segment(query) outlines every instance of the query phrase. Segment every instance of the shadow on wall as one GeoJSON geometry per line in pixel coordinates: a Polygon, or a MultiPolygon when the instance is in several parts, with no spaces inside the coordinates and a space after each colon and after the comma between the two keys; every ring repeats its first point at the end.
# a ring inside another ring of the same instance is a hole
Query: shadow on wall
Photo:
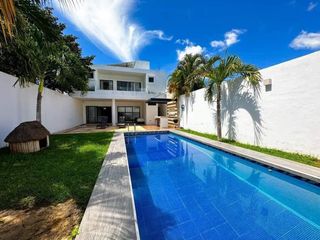
{"type": "Polygon", "coordinates": [[[238,79],[236,80],[227,82],[222,89],[222,109],[221,113],[223,125],[226,125],[228,130],[226,134],[229,139],[233,140],[237,140],[237,126],[236,122],[237,118],[237,111],[242,109],[248,112],[252,120],[253,125],[254,129],[254,143],[258,145],[260,144],[261,140],[263,125],[262,127],[261,111],[257,101],[260,96],[259,88],[253,91],[249,91],[247,87],[246,83],[243,83],[243,79],[238,79]]]}

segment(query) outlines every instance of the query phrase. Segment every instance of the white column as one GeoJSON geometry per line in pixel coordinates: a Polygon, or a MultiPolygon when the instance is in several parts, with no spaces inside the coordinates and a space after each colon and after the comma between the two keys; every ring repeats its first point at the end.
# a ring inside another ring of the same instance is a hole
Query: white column
{"type": "Polygon", "coordinates": [[[116,126],[116,108],[115,99],[112,99],[112,125],[115,126],[116,126]]]}
{"type": "Polygon", "coordinates": [[[146,73],[145,78],[145,92],[148,92],[148,76],[146,73]]]}

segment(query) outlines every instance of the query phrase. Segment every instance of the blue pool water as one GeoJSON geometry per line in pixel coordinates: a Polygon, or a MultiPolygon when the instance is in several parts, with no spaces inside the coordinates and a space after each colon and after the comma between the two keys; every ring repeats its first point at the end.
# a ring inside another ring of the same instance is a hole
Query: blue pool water
{"type": "Polygon", "coordinates": [[[158,134],[127,136],[126,143],[132,184],[140,236],[142,240],[197,239],[201,240],[212,239],[218,240],[239,239],[247,240],[252,239],[308,239],[313,240],[320,239],[320,187],[257,164],[244,159],[168,132],[167,134],[158,134]]]}

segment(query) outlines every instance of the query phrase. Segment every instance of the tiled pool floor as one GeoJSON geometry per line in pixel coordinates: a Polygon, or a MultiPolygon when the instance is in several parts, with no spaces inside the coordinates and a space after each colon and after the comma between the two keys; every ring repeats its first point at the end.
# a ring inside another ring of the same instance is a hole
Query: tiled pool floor
{"type": "Polygon", "coordinates": [[[320,204],[318,187],[312,185],[309,189],[304,189],[299,180],[294,179],[287,183],[289,176],[282,177],[281,173],[270,172],[262,167],[228,154],[223,154],[219,151],[214,152],[199,145],[194,145],[170,134],[136,137],[129,137],[127,143],[127,149],[140,235],[141,239],[161,240],[178,239],[198,239],[202,240],[209,239],[305,239],[315,240],[320,238],[320,229],[318,225],[319,210],[313,208],[314,204],[320,204]],[[300,203],[296,198],[301,197],[312,201],[311,205],[293,207],[300,203]],[[274,184],[281,187],[273,189],[274,184]],[[308,218],[303,215],[313,216],[308,218]]]}

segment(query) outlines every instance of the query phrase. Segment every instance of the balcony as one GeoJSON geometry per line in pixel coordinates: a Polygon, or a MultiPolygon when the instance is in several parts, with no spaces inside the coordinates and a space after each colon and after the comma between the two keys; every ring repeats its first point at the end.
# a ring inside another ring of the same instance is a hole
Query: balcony
{"type": "Polygon", "coordinates": [[[89,91],[83,94],[82,95],[80,91],[77,91],[71,95],[73,97],[83,99],[92,100],[113,99],[134,100],[147,100],[154,97],[165,97],[165,93],[157,93],[149,92],[145,89],[142,88],[140,91],[129,91],[109,90],[101,90],[89,91]]]}

